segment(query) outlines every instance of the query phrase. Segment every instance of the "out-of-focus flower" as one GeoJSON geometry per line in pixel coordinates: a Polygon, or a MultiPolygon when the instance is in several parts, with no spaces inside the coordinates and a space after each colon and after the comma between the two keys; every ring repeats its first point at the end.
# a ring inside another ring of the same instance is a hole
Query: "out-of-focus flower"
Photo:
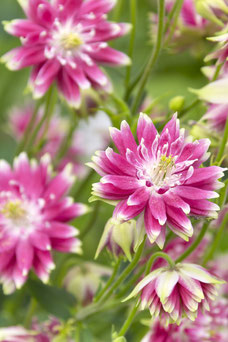
{"type": "Polygon", "coordinates": [[[31,330],[27,330],[24,328],[19,326],[3,328],[0,328],[0,341],[3,342],[73,342],[72,335],[74,331],[73,322],[70,320],[64,323],[64,324],[60,322],[57,318],[53,317],[46,321],[40,324],[37,320],[33,322],[31,330]]]}
{"type": "Polygon", "coordinates": [[[227,22],[228,8],[228,4],[226,0],[194,0],[197,12],[203,17],[211,21],[220,26],[222,26],[227,22]]]}
{"type": "Polygon", "coordinates": [[[228,93],[228,75],[225,75],[225,77],[210,83],[200,89],[190,89],[193,93],[197,94],[200,99],[208,102],[214,104],[227,104],[228,102],[227,91],[228,93]]]}
{"type": "Polygon", "coordinates": [[[74,324],[72,320],[68,320],[68,321],[63,323],[59,321],[60,320],[54,317],[50,317],[47,321],[41,323],[37,321],[38,320],[33,321],[32,328],[32,332],[33,330],[35,335],[34,340],[30,341],[33,342],[74,342],[74,340],[72,336],[75,330],[74,324]]]}
{"type": "Polygon", "coordinates": [[[114,217],[112,217],[107,222],[96,252],[95,258],[97,258],[100,253],[102,249],[106,247],[109,252],[115,257],[117,258],[121,255],[126,256],[130,262],[132,258],[132,253],[136,250],[142,241],[145,233],[141,229],[141,227],[136,227],[136,220],[131,220],[124,222],[120,221],[114,217]]]}
{"type": "Polygon", "coordinates": [[[200,312],[199,313],[194,323],[186,319],[184,319],[180,325],[172,324],[165,326],[162,322],[157,319],[154,322],[149,333],[145,336],[142,342],[199,342],[227,342],[228,326],[228,300],[223,298],[213,303],[212,302],[210,311],[200,312]]]}
{"type": "Polygon", "coordinates": [[[46,0],[27,0],[29,1],[18,0],[22,7],[28,19],[18,19],[5,23],[5,30],[9,33],[20,38],[23,45],[14,49],[7,53],[2,57],[2,61],[6,63],[7,67],[12,70],[17,70],[25,67],[32,66],[33,68],[30,80],[30,84],[35,98],[39,98],[43,96],[53,82],[56,81],[59,91],[65,98],[70,106],[77,107],[80,105],[80,89],[87,89],[91,86],[101,88],[105,90],[110,90],[110,84],[107,77],[96,64],[104,63],[112,66],[129,64],[130,60],[125,54],[114,49],[108,46],[107,41],[123,36],[129,31],[130,25],[123,23],[116,23],[107,21],[107,14],[115,5],[116,0],[88,0],[84,1],[80,0],[71,1],[61,0],[53,0],[50,2],[46,0]]]}
{"type": "Polygon", "coordinates": [[[221,132],[224,130],[227,118],[228,118],[228,103],[224,103],[226,104],[211,104],[207,112],[203,117],[202,119],[207,120],[209,127],[213,130],[218,131],[216,132],[221,132]]]}
{"type": "MultiPolygon", "coordinates": [[[[197,13],[195,4],[194,0],[184,0],[178,19],[176,28],[171,40],[169,43],[170,48],[175,51],[180,50],[191,49],[194,54],[198,54],[202,52],[202,45],[206,43],[205,38],[210,35],[214,33],[214,26],[207,20],[197,13]]],[[[157,14],[151,14],[150,17],[152,25],[151,30],[152,40],[154,40],[154,37],[157,30],[158,18],[157,14]]],[[[167,0],[165,1],[167,15],[171,12],[172,8],[176,5],[174,0],[167,0]]],[[[167,34],[168,39],[170,31],[168,29],[167,34]]]]}
{"type": "Polygon", "coordinates": [[[78,266],[71,268],[67,274],[64,280],[64,287],[70,292],[74,294],[78,301],[80,303],[84,306],[89,304],[92,300],[100,285],[103,281],[103,278],[111,276],[111,269],[107,267],[90,262],[85,262],[78,266]]]}
{"type": "MultiPolygon", "coordinates": [[[[28,331],[22,327],[18,326],[14,326],[12,327],[0,328],[0,341],[3,342],[36,342],[33,332],[28,331]]],[[[47,342],[42,340],[39,342],[47,342]]]]}
{"type": "Polygon", "coordinates": [[[228,330],[228,300],[223,298],[218,301],[212,304],[210,309],[211,310],[203,313],[201,311],[194,323],[184,329],[185,336],[188,336],[187,342],[197,342],[201,341],[210,342],[227,342],[228,330]]]}
{"type": "Polygon", "coordinates": [[[12,169],[6,161],[2,160],[0,162],[0,236],[0,276],[4,291],[9,293],[22,286],[26,280],[30,269],[33,268],[37,275],[42,281],[47,282],[50,272],[55,266],[52,259],[51,252],[52,249],[62,252],[81,252],[81,242],[75,237],[78,233],[77,229],[69,224],[69,221],[87,212],[87,206],[79,203],[73,203],[73,199],[67,196],[67,193],[74,181],[74,177],[71,172],[71,168],[69,164],[60,172],[54,176],[51,173],[51,169],[50,158],[46,155],[42,157],[39,164],[34,160],[29,162],[26,153],[22,153],[15,159],[12,169]]]}
{"type": "MultiPolygon", "coordinates": [[[[62,143],[69,129],[70,123],[68,119],[57,114],[52,116],[50,121],[49,128],[47,132],[46,141],[39,154],[40,157],[46,153],[49,153],[53,160],[55,158],[62,143]]],[[[71,145],[68,150],[59,163],[57,169],[62,170],[70,162],[73,166],[73,170],[74,174],[82,178],[85,174],[85,169],[83,161],[84,153],[79,132],[75,131],[72,141],[71,145]]],[[[27,128],[32,116],[34,110],[33,105],[28,105],[22,108],[14,108],[10,113],[9,120],[10,132],[14,138],[18,141],[22,138],[27,128]]],[[[36,125],[43,115],[43,110],[41,109],[38,114],[36,125]]],[[[43,132],[42,127],[39,134],[38,133],[37,142],[38,142],[43,132]]]]}
{"type": "Polygon", "coordinates": [[[225,296],[228,296],[228,270],[227,266],[228,260],[228,254],[222,253],[217,256],[209,263],[210,271],[217,276],[225,280],[227,282],[221,286],[221,290],[220,293],[225,296]]]}
{"type": "Polygon", "coordinates": [[[78,130],[78,134],[80,139],[80,145],[82,145],[84,154],[86,160],[91,157],[91,156],[96,150],[105,148],[108,144],[110,140],[109,133],[109,128],[111,125],[111,121],[109,117],[102,111],[98,111],[94,116],[90,116],[86,119],[79,120],[78,130]]]}
{"type": "Polygon", "coordinates": [[[105,151],[98,151],[96,156],[92,158],[93,162],[88,164],[102,176],[99,183],[93,184],[93,199],[102,199],[110,201],[119,201],[114,211],[114,215],[118,220],[127,221],[141,214],[144,218],[146,232],[151,243],[155,242],[162,248],[165,240],[166,224],[175,233],[186,240],[193,235],[193,228],[187,214],[204,217],[217,217],[216,211],[219,207],[207,199],[218,197],[217,193],[212,191],[224,186],[217,180],[223,176],[223,169],[215,166],[201,168],[200,166],[209,156],[207,152],[210,142],[207,138],[193,142],[185,136],[185,131],[179,128],[179,120],[174,116],[166,125],[160,135],[158,133],[150,118],[146,114],[141,114],[138,121],[137,134],[139,146],[136,142],[126,121],[122,122],[121,129],[111,128],[110,132],[113,140],[119,151],[119,155],[110,148],[105,151]]]}
{"type": "Polygon", "coordinates": [[[167,326],[166,325],[161,323],[157,318],[153,323],[151,330],[143,339],[141,342],[188,342],[190,341],[186,340],[183,339],[184,335],[182,333],[180,326],[176,324],[171,324],[167,326]]]}
{"type": "Polygon", "coordinates": [[[200,309],[209,310],[210,301],[214,299],[217,294],[216,287],[224,282],[211,274],[205,269],[198,265],[186,263],[178,263],[175,268],[169,267],[164,267],[154,270],[141,281],[139,283],[127,298],[129,299],[141,292],[141,308],[144,309],[147,305],[153,318],[161,315],[166,321],[166,323],[175,322],[178,324],[182,321],[182,318],[187,316],[191,320],[195,320],[200,309]]]}

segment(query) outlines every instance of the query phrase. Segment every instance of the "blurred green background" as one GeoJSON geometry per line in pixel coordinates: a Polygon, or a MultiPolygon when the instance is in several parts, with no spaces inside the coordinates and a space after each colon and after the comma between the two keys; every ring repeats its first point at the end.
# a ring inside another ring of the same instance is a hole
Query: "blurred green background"
{"type": "MultiPolygon", "coordinates": [[[[167,51],[163,51],[151,76],[147,87],[149,95],[153,98],[166,94],[166,97],[162,100],[166,107],[171,97],[182,95],[186,97],[187,104],[192,101],[193,95],[188,92],[188,88],[198,88],[205,84],[206,80],[201,73],[200,69],[203,65],[203,59],[193,55],[188,51],[171,54],[167,51]]],[[[5,66],[0,63],[0,117],[1,121],[0,132],[0,157],[12,161],[15,150],[15,143],[7,132],[7,117],[12,107],[22,105],[30,95],[24,95],[29,73],[28,69],[15,72],[7,70],[5,66]]],[[[156,9],[155,1],[151,0],[142,0],[138,2],[138,15],[136,31],[136,39],[133,59],[132,76],[136,76],[143,67],[152,51],[151,38],[149,34],[149,20],[148,13],[156,9]]],[[[28,299],[24,294],[27,290],[22,290],[15,294],[6,298],[0,295],[0,325],[20,323],[23,318],[28,299]]],[[[111,216],[113,208],[108,205],[102,204],[99,209],[99,214],[93,228],[87,236],[84,242],[84,254],[82,258],[86,260],[92,259],[94,255],[96,247],[107,219],[111,216]]],[[[23,17],[23,13],[16,0],[0,0],[0,17],[1,21],[14,19],[23,17]]],[[[108,72],[114,84],[114,92],[120,96],[123,94],[123,83],[125,75],[125,68],[114,69],[108,68],[108,72]]],[[[94,331],[99,335],[99,330],[103,332],[103,341],[109,341],[110,327],[113,321],[113,312],[106,314],[102,327],[95,323],[100,320],[98,315],[95,322],[91,322],[94,331]]],[[[20,45],[19,40],[5,33],[1,25],[0,32],[0,56],[12,48],[20,45]]],[[[118,21],[129,21],[129,0],[124,0],[121,8],[114,11],[111,15],[114,18],[119,18],[118,21]]],[[[86,203],[89,196],[91,183],[96,180],[96,177],[88,181],[87,187],[83,189],[83,193],[78,194],[77,200],[86,203]]],[[[114,47],[127,53],[129,37],[127,36],[112,43],[114,47]]],[[[86,217],[76,220],[76,225],[82,229],[92,220],[88,214],[86,217]]],[[[123,316],[121,310],[118,318],[115,318],[115,325],[120,326],[123,316]]],[[[98,261],[108,264],[111,260],[104,254],[98,261]]],[[[137,337],[137,325],[134,331],[135,336],[128,341],[140,341],[137,337]]],[[[191,116],[197,118],[197,109],[195,109],[191,116]]],[[[206,55],[207,51],[202,51],[202,55],[206,55]]],[[[87,338],[86,342],[91,341],[87,338]]]]}

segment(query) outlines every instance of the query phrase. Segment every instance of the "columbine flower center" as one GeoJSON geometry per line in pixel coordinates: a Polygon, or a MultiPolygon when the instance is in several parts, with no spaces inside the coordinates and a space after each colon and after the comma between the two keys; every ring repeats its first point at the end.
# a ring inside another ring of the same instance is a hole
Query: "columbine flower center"
{"type": "Polygon", "coordinates": [[[26,212],[24,208],[22,206],[22,202],[19,200],[15,200],[17,201],[7,201],[1,210],[1,215],[2,213],[5,217],[14,221],[18,221],[24,219],[26,216],[26,212]]]}
{"type": "Polygon", "coordinates": [[[83,44],[83,42],[79,35],[76,33],[66,33],[65,35],[64,33],[60,39],[62,47],[66,50],[73,50],[83,44]]]}
{"type": "MultiPolygon", "coordinates": [[[[146,172],[146,186],[150,187],[154,187],[157,189],[159,189],[166,185],[172,186],[174,181],[176,181],[176,177],[173,173],[175,166],[175,162],[174,157],[171,156],[161,155],[160,159],[158,159],[157,163],[153,163],[153,164],[148,171],[148,167],[147,165],[146,172]]],[[[145,179],[145,176],[142,177],[145,179]]]]}

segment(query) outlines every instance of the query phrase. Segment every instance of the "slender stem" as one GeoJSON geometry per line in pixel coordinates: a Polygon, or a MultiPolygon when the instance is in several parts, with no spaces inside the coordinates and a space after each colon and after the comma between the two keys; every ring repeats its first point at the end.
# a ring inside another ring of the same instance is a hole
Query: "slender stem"
{"type": "Polygon", "coordinates": [[[127,319],[123,325],[117,336],[117,338],[125,335],[129,328],[132,323],[133,320],[138,310],[140,303],[140,301],[137,301],[129,315],[127,319]]]}
{"type": "Polygon", "coordinates": [[[118,271],[121,260],[120,258],[119,258],[116,263],[114,267],[113,272],[111,276],[104,287],[98,294],[94,299],[94,301],[95,303],[99,301],[100,299],[111,285],[113,282],[115,278],[118,271]]]}
{"type": "Polygon", "coordinates": [[[173,268],[175,267],[175,263],[169,255],[163,252],[155,252],[157,253],[153,254],[147,263],[146,270],[145,272],[147,276],[150,273],[151,269],[152,266],[155,260],[155,259],[159,257],[164,259],[168,262],[172,269],[173,268]]]}
{"type": "Polygon", "coordinates": [[[219,75],[221,69],[224,64],[225,63],[221,63],[217,65],[215,72],[211,81],[211,82],[216,81],[219,75]]]}
{"type": "Polygon", "coordinates": [[[227,213],[224,218],[222,224],[221,224],[213,242],[209,249],[208,254],[207,252],[204,258],[203,263],[204,267],[206,265],[208,261],[212,259],[215,252],[219,245],[221,241],[221,239],[223,235],[224,230],[227,226],[228,222],[228,213],[227,213]]]}
{"type": "MultiPolygon", "coordinates": [[[[135,37],[136,29],[137,10],[137,4],[136,0],[130,0],[131,21],[132,26],[130,38],[128,53],[128,56],[132,59],[134,48],[135,37]]],[[[129,84],[131,73],[131,69],[132,65],[131,63],[128,67],[127,65],[126,71],[125,86],[127,90],[129,84]]]]}
{"type": "Polygon", "coordinates": [[[138,108],[139,103],[146,84],[150,75],[151,71],[157,60],[162,46],[164,24],[165,6],[165,0],[157,0],[158,4],[158,18],[159,16],[158,30],[156,44],[155,44],[153,52],[149,60],[141,79],[139,83],[139,90],[136,95],[136,96],[132,105],[132,111],[133,115],[135,114],[138,108]]]}
{"type": "Polygon", "coordinates": [[[130,288],[131,290],[132,285],[136,285],[135,284],[139,279],[141,275],[142,275],[146,268],[146,265],[143,265],[139,271],[139,272],[136,273],[131,279],[126,282],[126,286],[124,286],[122,290],[117,294],[115,298],[119,299],[120,298],[121,298],[127,293],[130,288]]]}
{"type": "MultiPolygon", "coordinates": [[[[47,93],[45,109],[44,113],[41,119],[35,128],[28,142],[28,145],[30,150],[32,149],[38,134],[43,125],[47,118],[48,120],[51,114],[52,114],[51,110],[53,109],[53,103],[52,105],[54,94],[54,88],[52,85],[47,93]]],[[[43,137],[43,134],[42,135],[43,137]]]]}
{"type": "Polygon", "coordinates": [[[173,4],[172,8],[167,17],[167,21],[166,22],[164,31],[167,32],[169,30],[170,26],[170,24],[172,20],[177,8],[178,0],[174,3],[176,4],[173,4]]]}
{"type": "Polygon", "coordinates": [[[53,164],[56,166],[58,165],[58,164],[69,149],[71,145],[75,130],[77,126],[78,122],[75,111],[74,113],[73,111],[72,120],[73,121],[69,128],[68,132],[65,138],[60,146],[59,150],[54,160],[53,164]]]}
{"type": "Polygon", "coordinates": [[[35,124],[37,117],[38,112],[42,101],[38,101],[34,109],[32,116],[26,129],[24,134],[23,138],[19,144],[16,151],[16,155],[17,155],[21,152],[26,149],[27,143],[32,130],[35,124]]]}
{"type": "Polygon", "coordinates": [[[30,328],[31,322],[35,311],[37,307],[37,303],[35,299],[33,298],[31,298],[29,305],[28,310],[25,316],[24,323],[25,328],[30,328]]]}
{"type": "Polygon", "coordinates": [[[99,210],[101,203],[100,201],[97,201],[94,206],[92,214],[90,219],[86,227],[82,232],[80,235],[80,239],[82,240],[87,234],[94,225],[98,216],[99,212],[99,210]]]}
{"type": "Polygon", "coordinates": [[[74,197],[76,199],[77,199],[86,187],[93,177],[95,173],[94,170],[90,170],[90,171],[87,176],[83,181],[82,179],[81,185],[80,183],[79,188],[74,187],[71,192],[70,195],[74,197]]]}
{"type": "Polygon", "coordinates": [[[184,0],[177,0],[174,6],[172,15],[173,17],[173,22],[170,28],[169,29],[169,33],[167,38],[165,42],[167,44],[169,43],[172,38],[176,28],[177,22],[184,0]]]}
{"type": "Polygon", "coordinates": [[[179,257],[175,260],[175,263],[177,263],[181,262],[193,252],[198,246],[202,240],[206,233],[209,226],[209,222],[205,222],[198,236],[188,249],[179,257]]]}
{"type": "Polygon", "coordinates": [[[218,153],[216,159],[215,163],[216,162],[219,163],[223,155],[225,148],[228,138],[228,118],[227,118],[224,132],[222,141],[221,142],[218,153]]]}
{"type": "Polygon", "coordinates": [[[146,236],[143,241],[139,247],[132,261],[125,269],[121,274],[118,279],[114,282],[112,286],[103,298],[101,298],[100,302],[103,302],[107,300],[112,294],[115,290],[133,270],[136,266],[137,265],[143,251],[146,239],[146,236]]]}
{"type": "Polygon", "coordinates": [[[178,115],[178,118],[182,118],[184,115],[195,107],[201,102],[199,101],[201,100],[197,99],[195,100],[188,106],[181,111],[180,112],[178,115]]]}

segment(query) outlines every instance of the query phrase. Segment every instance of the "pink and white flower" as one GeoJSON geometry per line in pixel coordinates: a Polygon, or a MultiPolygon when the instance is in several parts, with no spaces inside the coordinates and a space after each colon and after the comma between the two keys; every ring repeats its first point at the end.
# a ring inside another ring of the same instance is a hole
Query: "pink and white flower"
{"type": "Polygon", "coordinates": [[[110,147],[104,151],[98,151],[89,166],[95,169],[102,177],[99,183],[93,184],[92,200],[103,199],[117,205],[114,211],[114,217],[123,221],[129,220],[141,214],[139,219],[144,218],[145,229],[151,243],[156,242],[162,248],[164,244],[166,231],[166,224],[177,235],[186,240],[193,235],[193,228],[190,220],[187,216],[188,214],[198,217],[216,217],[219,207],[207,199],[219,197],[215,191],[224,185],[217,180],[223,176],[224,169],[216,166],[200,167],[203,162],[208,159],[209,155],[207,151],[210,144],[208,138],[192,142],[190,137],[186,137],[183,129],[179,130],[179,120],[174,116],[166,125],[159,135],[150,118],[146,114],[141,114],[138,121],[137,134],[139,144],[137,144],[127,122],[123,121],[121,125],[121,129],[111,128],[110,133],[119,153],[114,152],[110,147]]]}
{"type": "Polygon", "coordinates": [[[0,278],[3,285],[4,292],[9,293],[22,286],[27,278],[29,271],[33,268],[38,277],[44,282],[48,281],[49,273],[55,266],[51,254],[51,250],[56,250],[62,252],[70,252],[81,253],[81,243],[76,237],[78,233],[77,229],[69,224],[70,221],[87,211],[87,207],[83,204],[77,203],[73,203],[73,199],[67,196],[67,193],[74,181],[74,176],[72,176],[70,164],[55,176],[51,174],[50,158],[46,155],[42,157],[39,164],[32,160],[30,163],[25,153],[21,153],[15,160],[12,169],[6,161],[2,160],[0,162],[0,278]]]}
{"type": "MultiPolygon", "coordinates": [[[[3,342],[34,342],[36,341],[33,333],[20,326],[11,326],[13,327],[8,327],[0,328],[0,341],[3,342]]],[[[46,342],[41,340],[40,342],[46,342]]]]}
{"type": "Polygon", "coordinates": [[[110,84],[106,74],[96,65],[102,63],[107,64],[112,66],[129,64],[130,60],[125,54],[114,49],[108,46],[107,41],[120,37],[127,33],[130,27],[130,24],[109,22],[106,18],[107,14],[115,5],[116,0],[51,0],[50,2],[46,0],[18,0],[22,7],[28,19],[18,19],[5,23],[5,30],[9,33],[20,38],[23,45],[14,49],[7,53],[2,57],[2,61],[6,63],[7,67],[12,70],[18,70],[29,66],[33,67],[29,85],[32,89],[35,98],[39,98],[43,96],[53,82],[57,82],[58,89],[72,107],[78,107],[80,104],[80,90],[96,87],[101,88],[107,91],[110,90],[110,84]]]}
{"type": "Polygon", "coordinates": [[[151,314],[154,318],[160,315],[165,319],[167,323],[172,322],[176,322],[178,325],[182,320],[182,318],[187,316],[191,320],[195,320],[199,309],[204,310],[209,310],[210,308],[209,304],[217,295],[216,287],[224,282],[211,274],[205,269],[199,265],[187,263],[179,263],[174,267],[176,268],[166,267],[159,268],[153,271],[142,280],[139,283],[127,298],[128,300],[141,292],[141,308],[143,309],[147,306],[149,309],[151,314]]]}
{"type": "Polygon", "coordinates": [[[228,334],[228,302],[226,298],[222,298],[216,302],[211,305],[210,311],[204,312],[205,313],[200,312],[197,318],[194,323],[186,327],[185,328],[184,332],[188,337],[187,341],[192,342],[197,342],[201,341],[210,342],[226,342],[228,334]]]}
{"type": "Polygon", "coordinates": [[[218,301],[212,303],[210,311],[200,312],[199,313],[194,323],[184,318],[180,325],[172,324],[166,326],[158,319],[155,320],[151,328],[151,330],[144,338],[142,342],[200,342],[227,342],[228,326],[228,305],[227,299],[222,298],[218,301]]]}
{"type": "Polygon", "coordinates": [[[225,104],[211,104],[207,112],[203,117],[202,119],[206,120],[210,128],[211,129],[217,132],[223,132],[223,131],[225,127],[228,116],[228,103],[223,103],[225,104]]]}

